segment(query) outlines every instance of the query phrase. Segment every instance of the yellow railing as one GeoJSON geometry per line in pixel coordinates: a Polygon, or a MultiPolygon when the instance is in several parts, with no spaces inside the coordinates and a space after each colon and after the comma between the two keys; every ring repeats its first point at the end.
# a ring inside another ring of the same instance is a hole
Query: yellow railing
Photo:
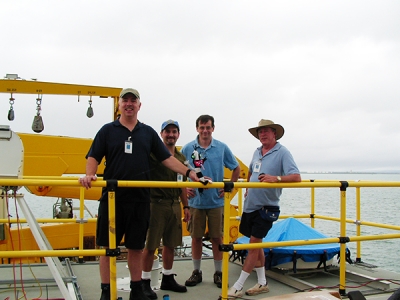
{"type": "MultiPolygon", "coordinates": [[[[320,219],[340,222],[340,237],[309,240],[303,240],[280,242],[273,242],[254,244],[235,244],[229,243],[229,233],[225,231],[221,248],[224,252],[223,259],[223,274],[229,274],[229,251],[259,248],[271,248],[287,246],[334,243],[340,243],[340,257],[346,257],[346,243],[357,242],[357,259],[361,258],[361,241],[365,241],[400,238],[400,233],[361,236],[360,226],[363,225],[395,230],[400,230],[400,226],[366,221],[361,221],[361,206],[360,187],[400,187],[400,182],[367,181],[363,182],[357,181],[314,181],[304,180],[298,183],[264,183],[242,182],[229,183],[225,182],[213,182],[208,188],[227,188],[232,187],[240,189],[247,188],[311,188],[310,214],[294,215],[289,216],[281,215],[281,219],[290,217],[303,218],[310,218],[314,228],[315,219],[320,219]],[[316,214],[315,209],[315,188],[340,188],[340,217],[335,217],[316,214]],[[356,188],[356,220],[346,219],[346,192],[348,188],[356,188]],[[346,229],[346,223],[353,223],[358,226],[356,236],[347,236],[346,229]]],[[[83,250],[83,242],[79,246],[79,250],[20,251],[0,251],[0,257],[44,257],[106,255],[106,250],[83,250]]],[[[80,186],[77,180],[59,179],[55,180],[35,178],[36,179],[0,179],[0,187],[27,186],[49,186],[54,185],[76,187],[80,186]]],[[[177,188],[188,187],[195,188],[204,187],[201,183],[185,182],[113,181],[114,187],[149,187],[177,188]]],[[[116,261],[115,256],[111,256],[110,262],[111,282],[111,296],[116,299],[116,261]]],[[[340,259],[340,285],[339,290],[340,294],[345,295],[346,265],[346,259],[340,259]]],[[[110,227],[114,227],[115,213],[114,209],[115,201],[115,194],[109,190],[110,227]]],[[[222,299],[227,299],[228,276],[222,276],[222,299]]],[[[225,199],[224,216],[230,216],[230,193],[226,192],[225,199]]],[[[80,218],[83,219],[83,205],[85,189],[80,187],[80,201],[81,205],[80,218]]],[[[95,187],[111,186],[107,182],[99,179],[91,184],[95,187]]],[[[110,233],[110,249],[116,249],[115,240],[110,233]]],[[[224,219],[224,228],[229,228],[230,217],[224,219]]],[[[79,236],[83,240],[83,222],[81,222],[79,236]]],[[[239,208],[241,212],[242,194],[239,191],[239,208]]],[[[71,220],[63,219],[58,219],[57,222],[71,222],[71,220]]],[[[9,222],[5,219],[0,219],[0,222],[9,222]]]]}

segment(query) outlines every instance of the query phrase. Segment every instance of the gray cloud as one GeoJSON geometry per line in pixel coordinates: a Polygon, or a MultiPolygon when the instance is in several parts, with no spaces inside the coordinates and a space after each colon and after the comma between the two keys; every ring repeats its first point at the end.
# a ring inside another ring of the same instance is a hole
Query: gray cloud
{"type": "MultiPolygon", "coordinates": [[[[168,118],[179,119],[182,129],[180,144],[188,143],[196,134],[194,123],[198,115],[206,113],[216,117],[215,137],[227,143],[244,162],[248,163],[259,142],[246,131],[262,118],[270,119],[283,125],[287,131],[281,142],[289,148],[303,171],[342,171],[399,170],[399,117],[400,40],[399,1],[393,1],[216,1],[115,1],[111,2],[79,1],[56,2],[40,0],[39,2],[5,0],[0,11],[0,24],[3,29],[3,40],[1,69],[3,73],[17,73],[24,79],[36,78],[46,81],[122,87],[133,86],[141,92],[143,105],[138,118],[158,130],[161,123],[168,118]]],[[[88,99],[49,97],[43,99],[44,134],[70,135],[92,138],[101,125],[110,120],[110,106],[102,99],[92,99],[96,117],[89,120],[85,116],[88,99]]],[[[35,109],[34,97],[16,96],[16,119],[12,122],[7,121],[8,95],[2,93],[0,124],[10,124],[14,130],[29,132],[35,109]]]]}

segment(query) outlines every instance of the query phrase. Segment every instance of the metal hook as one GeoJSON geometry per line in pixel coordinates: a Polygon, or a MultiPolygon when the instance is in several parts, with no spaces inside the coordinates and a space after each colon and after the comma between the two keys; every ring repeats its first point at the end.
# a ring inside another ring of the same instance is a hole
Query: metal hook
{"type": "Polygon", "coordinates": [[[87,117],[89,118],[93,117],[94,114],[92,106],[92,96],[90,96],[90,98],[88,102],[89,102],[89,106],[87,112],[87,117]]]}
{"type": "Polygon", "coordinates": [[[10,108],[8,114],[8,119],[9,121],[13,121],[14,119],[14,112],[13,108],[14,100],[15,100],[12,95],[12,92],[9,100],[10,106],[10,108]]]}
{"type": "Polygon", "coordinates": [[[41,99],[41,95],[38,94],[38,98],[36,99],[37,109],[36,107],[37,112],[36,116],[34,118],[32,125],[32,130],[37,133],[39,133],[43,131],[44,130],[44,126],[42,118],[40,115],[42,98],[41,99]]]}

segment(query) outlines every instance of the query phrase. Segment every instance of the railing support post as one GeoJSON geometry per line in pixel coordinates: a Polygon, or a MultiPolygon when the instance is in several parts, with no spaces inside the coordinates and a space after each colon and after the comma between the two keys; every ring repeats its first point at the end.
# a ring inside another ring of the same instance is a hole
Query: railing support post
{"type": "MultiPolygon", "coordinates": [[[[230,217],[230,193],[234,187],[234,182],[224,182],[224,214],[223,221],[224,219],[223,242],[224,245],[229,243],[229,239],[230,217]]],[[[228,282],[229,270],[229,252],[225,251],[223,252],[222,271],[222,299],[227,299],[228,290],[228,286],[229,280],[228,282]]],[[[220,244],[220,251],[222,251],[221,246],[220,244]]]]}
{"type": "MultiPolygon", "coordinates": [[[[357,236],[361,236],[361,202],[360,187],[356,187],[356,220],[359,221],[355,223],[356,225],[356,234],[357,236]]],[[[361,262],[361,241],[357,241],[356,244],[357,245],[356,262],[361,262]]]]}
{"type": "MultiPolygon", "coordinates": [[[[80,190],[80,205],[79,216],[80,220],[83,220],[84,218],[84,191],[85,191],[83,187],[81,187],[80,190]]],[[[83,250],[84,246],[84,241],[83,243],[84,237],[84,222],[80,222],[79,227],[79,250],[83,250]]],[[[84,263],[83,256],[79,256],[78,258],[78,262],[80,263],[84,263]]]]}
{"type": "MultiPolygon", "coordinates": [[[[109,250],[116,248],[115,213],[115,191],[118,185],[117,180],[107,180],[108,199],[109,219],[109,250]]],[[[116,269],[116,256],[110,256],[110,293],[111,299],[117,299],[116,275],[117,270],[116,269]]]]}
{"type": "MultiPolygon", "coordinates": [[[[340,234],[342,240],[346,235],[346,190],[349,185],[350,184],[346,181],[341,181],[340,192],[341,196],[340,203],[340,234]]],[[[346,286],[346,258],[345,260],[346,254],[346,243],[342,242],[341,241],[340,248],[340,281],[339,292],[341,296],[346,295],[345,284],[346,286]]]]}
{"type": "MultiPolygon", "coordinates": [[[[315,188],[313,187],[311,187],[311,212],[310,216],[311,220],[311,227],[314,228],[315,228],[315,218],[313,217],[315,214],[315,188]]],[[[314,179],[311,179],[310,182],[314,182],[314,179]]]]}

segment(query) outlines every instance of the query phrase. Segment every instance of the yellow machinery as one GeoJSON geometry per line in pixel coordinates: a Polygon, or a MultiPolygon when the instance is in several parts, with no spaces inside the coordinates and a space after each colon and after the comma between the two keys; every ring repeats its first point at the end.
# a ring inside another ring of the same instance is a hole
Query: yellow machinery
{"type": "MultiPolygon", "coordinates": [[[[23,176],[63,176],[85,174],[86,161],[85,157],[91,144],[92,139],[34,134],[26,133],[18,133],[23,145],[23,176]]],[[[0,79],[0,93],[9,94],[11,104],[19,94],[46,95],[66,95],[79,97],[102,98],[111,98],[114,104],[112,114],[115,120],[118,115],[118,99],[121,88],[79,85],[22,80],[16,79],[0,79]]],[[[56,186],[27,186],[26,189],[37,196],[44,196],[79,199],[79,188],[56,186]]],[[[76,232],[76,236],[64,237],[62,243],[58,240],[57,234],[51,235],[52,229],[45,229],[49,234],[49,240],[54,249],[61,248],[71,248],[76,247],[77,230],[70,230],[71,224],[57,224],[49,227],[62,226],[58,229],[65,233],[68,226],[68,232],[76,232]]],[[[101,192],[101,188],[92,188],[85,193],[85,200],[99,200],[101,192]]],[[[231,220],[230,232],[232,241],[236,240],[238,232],[238,220],[231,220]]],[[[247,179],[248,168],[238,159],[241,169],[240,178],[247,179]]],[[[24,238],[30,246],[33,246],[33,237],[29,236],[29,231],[24,231],[24,238]]],[[[101,177],[104,169],[104,161],[99,166],[98,173],[101,177]]],[[[231,216],[238,216],[236,207],[231,206],[231,216]]],[[[232,172],[226,168],[224,178],[229,179],[232,172]]],[[[91,225],[88,235],[94,235],[94,226],[91,225]]],[[[0,248],[8,244],[3,239],[0,243],[0,248]]],[[[186,226],[183,226],[183,233],[187,236],[186,226]]],[[[6,155],[2,149],[0,149],[0,155],[6,155]]],[[[236,190],[231,196],[235,196],[236,190]]]]}

